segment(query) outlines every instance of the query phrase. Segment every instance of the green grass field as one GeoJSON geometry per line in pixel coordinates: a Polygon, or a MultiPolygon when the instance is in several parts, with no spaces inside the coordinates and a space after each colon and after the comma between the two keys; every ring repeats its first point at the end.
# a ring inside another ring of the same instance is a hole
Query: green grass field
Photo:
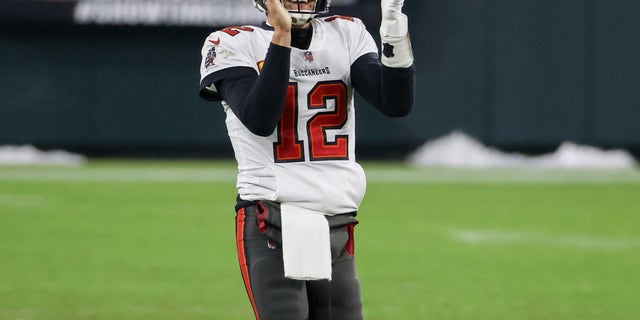
{"type": "MultiPolygon", "coordinates": [[[[639,319],[640,308],[640,172],[500,170],[412,169],[399,165],[363,163],[369,179],[368,192],[359,214],[356,252],[362,285],[366,319],[492,319],[582,319],[639,319]]],[[[234,237],[235,168],[230,162],[93,162],[83,167],[0,167],[0,319],[252,319],[252,313],[237,266],[234,237]]]]}

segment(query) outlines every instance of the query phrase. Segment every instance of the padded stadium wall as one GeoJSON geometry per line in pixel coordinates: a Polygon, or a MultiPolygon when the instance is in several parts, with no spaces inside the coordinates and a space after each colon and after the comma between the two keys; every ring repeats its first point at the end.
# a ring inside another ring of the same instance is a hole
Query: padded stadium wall
{"type": "MultiPolygon", "coordinates": [[[[540,0],[536,1],[449,0],[445,1],[410,1],[406,3],[417,66],[417,97],[414,111],[405,119],[386,119],[361,99],[357,100],[358,144],[362,155],[402,156],[428,140],[459,130],[477,138],[486,144],[504,149],[536,153],[552,150],[566,140],[608,148],[624,148],[638,155],[640,151],[640,43],[640,2],[628,0],[597,1],[593,0],[575,1],[540,0]]],[[[31,144],[41,148],[60,148],[95,156],[233,156],[224,126],[224,116],[219,104],[202,101],[197,96],[200,47],[205,36],[218,27],[197,25],[98,24],[73,22],[64,11],[47,10],[58,15],[52,18],[27,19],[26,9],[12,11],[6,4],[0,17],[0,145],[31,144]]],[[[334,6],[334,13],[361,16],[372,33],[377,34],[379,15],[376,1],[360,0],[356,5],[334,6]]]]}

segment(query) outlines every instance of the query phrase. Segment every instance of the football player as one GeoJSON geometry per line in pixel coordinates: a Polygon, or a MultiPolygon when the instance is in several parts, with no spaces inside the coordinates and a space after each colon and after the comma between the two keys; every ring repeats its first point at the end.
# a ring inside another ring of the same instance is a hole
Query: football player
{"type": "Polygon", "coordinates": [[[205,100],[222,101],[228,132],[238,165],[236,215],[238,255],[243,278],[256,318],[265,320],[304,319],[363,319],[360,289],[355,267],[353,230],[357,221],[355,217],[365,193],[365,175],[355,156],[355,126],[354,90],[381,112],[390,117],[402,117],[409,113],[413,105],[415,72],[406,16],[401,12],[404,0],[382,0],[381,54],[372,37],[358,18],[342,16],[327,16],[331,0],[253,0],[255,7],[266,14],[267,22],[259,26],[232,26],[212,33],[205,39],[202,51],[200,94],[205,100]],[[331,259],[329,277],[299,278],[287,275],[284,238],[285,206],[320,213],[329,227],[331,259]]]}

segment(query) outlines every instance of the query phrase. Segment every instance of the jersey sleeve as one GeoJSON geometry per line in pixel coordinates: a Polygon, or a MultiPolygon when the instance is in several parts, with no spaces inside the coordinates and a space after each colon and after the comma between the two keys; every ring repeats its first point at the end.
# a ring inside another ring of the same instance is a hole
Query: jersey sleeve
{"type": "Polygon", "coordinates": [[[376,44],[373,38],[366,28],[363,22],[358,18],[352,18],[354,22],[345,24],[350,27],[348,27],[346,32],[347,32],[349,44],[349,50],[351,61],[352,63],[362,56],[371,53],[378,53],[378,49],[376,44]]]}
{"type": "Polygon", "coordinates": [[[253,51],[250,47],[251,43],[248,38],[240,35],[236,36],[232,36],[222,31],[217,31],[210,34],[205,40],[201,50],[200,79],[200,96],[205,99],[217,101],[221,99],[214,84],[217,81],[221,79],[235,68],[241,72],[250,73],[252,68],[258,74],[258,67],[255,62],[255,58],[251,56],[253,51]]]}

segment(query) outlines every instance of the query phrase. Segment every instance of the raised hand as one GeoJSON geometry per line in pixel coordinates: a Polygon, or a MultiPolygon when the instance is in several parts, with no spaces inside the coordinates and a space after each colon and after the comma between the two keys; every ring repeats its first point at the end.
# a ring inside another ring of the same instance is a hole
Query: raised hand
{"type": "Polygon", "coordinates": [[[381,36],[386,37],[388,36],[393,37],[404,37],[408,33],[407,18],[402,12],[402,8],[405,0],[381,0],[381,11],[382,15],[381,28],[381,36]]]}
{"type": "Polygon", "coordinates": [[[404,5],[404,0],[383,0],[381,1],[382,13],[384,15],[390,12],[400,13],[402,9],[403,3],[404,5]]]}
{"type": "Polygon", "coordinates": [[[413,54],[410,41],[408,34],[408,19],[406,15],[402,13],[402,8],[405,0],[381,0],[381,7],[382,19],[380,29],[380,34],[382,42],[382,63],[386,66],[394,68],[405,68],[410,67],[413,63],[413,54]]]}
{"type": "Polygon", "coordinates": [[[284,6],[280,0],[266,0],[267,10],[267,19],[270,25],[274,28],[276,32],[281,31],[287,32],[291,30],[292,21],[289,13],[284,6]]]}

